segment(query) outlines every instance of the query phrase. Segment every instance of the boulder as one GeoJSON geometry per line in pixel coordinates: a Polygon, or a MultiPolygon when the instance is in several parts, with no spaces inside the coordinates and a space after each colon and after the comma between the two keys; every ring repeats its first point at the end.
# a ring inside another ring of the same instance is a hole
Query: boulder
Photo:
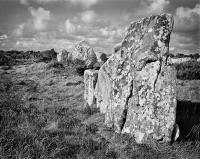
{"type": "Polygon", "coordinates": [[[170,141],[173,129],[174,129],[176,112],[176,72],[175,68],[167,63],[167,61],[169,54],[169,45],[170,37],[173,27],[173,17],[169,14],[163,14],[161,15],[149,16],[131,24],[129,27],[121,44],[117,46],[116,52],[109,58],[99,71],[98,76],[98,81],[95,89],[95,93],[97,98],[97,104],[100,108],[101,112],[105,113],[105,122],[108,126],[112,126],[117,132],[133,134],[137,143],[144,143],[152,138],[165,141],[170,141]]]}
{"type": "Polygon", "coordinates": [[[76,44],[72,50],[69,56],[70,56],[71,60],[79,60],[84,61],[87,68],[93,68],[93,66],[97,61],[96,55],[93,49],[88,42],[84,40],[85,41],[82,41],[76,44]]]}
{"type": "Polygon", "coordinates": [[[84,97],[86,104],[90,107],[94,106],[95,103],[96,105],[96,99],[94,94],[95,88],[97,81],[98,74],[98,70],[85,70],[84,75],[84,97]]]}

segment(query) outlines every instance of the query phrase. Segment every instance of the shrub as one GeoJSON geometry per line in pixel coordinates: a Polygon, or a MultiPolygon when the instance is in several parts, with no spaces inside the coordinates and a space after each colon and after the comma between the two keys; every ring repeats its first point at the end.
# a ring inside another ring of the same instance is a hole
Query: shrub
{"type": "Polygon", "coordinates": [[[65,68],[63,64],[59,62],[55,61],[53,61],[47,64],[47,68],[48,70],[52,68],[60,69],[64,69],[65,68]]]}
{"type": "Polygon", "coordinates": [[[200,63],[195,61],[188,61],[188,62],[177,64],[175,64],[175,66],[177,70],[177,78],[183,80],[200,80],[200,63]]]}

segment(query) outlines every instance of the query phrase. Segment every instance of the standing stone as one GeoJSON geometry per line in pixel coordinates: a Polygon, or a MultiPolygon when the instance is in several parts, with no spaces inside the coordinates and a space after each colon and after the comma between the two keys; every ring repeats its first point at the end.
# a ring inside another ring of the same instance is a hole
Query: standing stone
{"type": "Polygon", "coordinates": [[[60,62],[67,62],[68,59],[69,61],[69,52],[67,50],[63,49],[62,51],[57,54],[57,61],[60,62]]]}
{"type": "Polygon", "coordinates": [[[134,135],[137,142],[140,143],[145,143],[150,138],[166,141],[170,141],[171,135],[175,124],[176,108],[176,71],[174,67],[168,65],[167,60],[169,53],[169,45],[170,37],[173,27],[173,17],[168,14],[161,14],[163,15],[151,16],[136,22],[131,23],[123,40],[120,47],[117,50],[107,61],[101,68],[98,75],[98,82],[96,88],[97,102],[105,116],[105,121],[107,125],[114,127],[117,132],[130,133],[134,135]],[[109,98],[105,97],[102,93],[107,92],[109,98]]]}
{"type": "Polygon", "coordinates": [[[94,93],[95,88],[97,81],[98,74],[98,70],[85,70],[84,75],[84,86],[85,84],[84,92],[84,98],[86,102],[86,104],[87,104],[91,107],[96,103],[96,99],[94,93]]]}
{"type": "Polygon", "coordinates": [[[105,69],[105,67],[101,67],[99,70],[98,74],[98,78],[97,83],[95,89],[95,96],[97,100],[97,107],[100,108],[100,112],[103,113],[107,113],[108,111],[107,109],[109,108],[111,96],[111,80],[110,78],[104,69],[105,69]]]}
{"type": "Polygon", "coordinates": [[[62,62],[62,52],[59,52],[57,55],[57,60],[58,62],[62,62]]]}
{"type": "Polygon", "coordinates": [[[79,60],[84,61],[87,68],[93,68],[93,65],[97,62],[97,58],[95,53],[93,49],[87,41],[84,40],[80,42],[75,45],[71,52],[69,56],[70,56],[71,60],[79,60]]]}

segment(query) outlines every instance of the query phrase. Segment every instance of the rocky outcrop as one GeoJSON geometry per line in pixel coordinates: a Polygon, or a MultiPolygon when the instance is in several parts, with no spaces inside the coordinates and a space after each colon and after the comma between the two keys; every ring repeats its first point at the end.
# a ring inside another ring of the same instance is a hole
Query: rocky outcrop
{"type": "Polygon", "coordinates": [[[90,107],[94,106],[95,103],[96,105],[96,99],[94,94],[95,90],[95,86],[97,81],[98,74],[98,70],[85,70],[84,73],[84,97],[86,104],[90,107]]]}
{"type": "Polygon", "coordinates": [[[100,107],[101,112],[105,113],[105,123],[109,126],[113,126],[117,132],[130,133],[134,135],[137,142],[140,143],[144,143],[150,138],[166,141],[170,141],[171,135],[175,124],[176,106],[176,92],[175,88],[176,84],[176,69],[167,63],[170,37],[173,27],[173,17],[168,14],[161,14],[163,15],[152,16],[145,18],[130,25],[122,42],[120,47],[118,46],[116,51],[99,70],[98,76],[98,80],[96,88],[97,105],[100,107]]]}
{"type": "Polygon", "coordinates": [[[96,55],[93,49],[87,41],[82,41],[78,43],[74,46],[74,47],[69,55],[71,60],[73,61],[75,60],[79,60],[84,61],[87,68],[93,68],[93,66],[97,61],[96,55]]]}

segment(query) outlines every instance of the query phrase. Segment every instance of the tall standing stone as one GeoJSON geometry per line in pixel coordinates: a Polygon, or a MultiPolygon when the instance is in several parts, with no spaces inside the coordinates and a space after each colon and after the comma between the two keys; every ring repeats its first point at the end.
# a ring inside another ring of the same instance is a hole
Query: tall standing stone
{"type": "Polygon", "coordinates": [[[98,81],[96,89],[97,99],[98,105],[103,108],[103,112],[105,112],[105,120],[106,124],[114,127],[117,132],[130,133],[134,135],[137,142],[142,143],[146,142],[149,138],[159,139],[165,141],[170,141],[171,135],[175,124],[176,108],[176,70],[172,66],[168,65],[167,60],[169,52],[169,45],[170,37],[173,27],[173,17],[168,14],[163,14],[161,15],[151,16],[136,22],[131,23],[121,44],[117,51],[108,60],[101,68],[98,75],[98,81]],[[106,91],[109,95],[110,99],[106,98],[101,92],[103,92],[106,91]],[[106,80],[101,80],[100,77],[106,77],[106,80]],[[102,90],[107,84],[107,90],[102,90]]]}
{"type": "Polygon", "coordinates": [[[64,49],[62,51],[57,54],[57,61],[60,62],[67,62],[69,59],[69,51],[68,51],[64,49]]]}
{"type": "Polygon", "coordinates": [[[96,99],[94,94],[95,88],[97,81],[98,74],[98,70],[85,70],[84,73],[84,97],[86,104],[90,107],[94,106],[92,105],[95,104],[96,104],[96,99]]]}

